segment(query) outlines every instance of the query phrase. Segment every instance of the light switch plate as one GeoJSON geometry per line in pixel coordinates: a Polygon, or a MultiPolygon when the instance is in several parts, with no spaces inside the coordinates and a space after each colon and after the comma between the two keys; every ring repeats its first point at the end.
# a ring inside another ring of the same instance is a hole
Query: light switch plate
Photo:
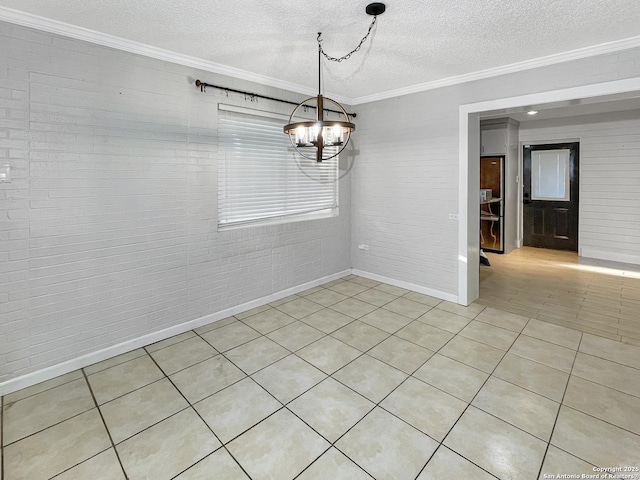
{"type": "Polygon", "coordinates": [[[1,165],[0,166],[0,183],[10,183],[11,181],[11,168],[9,164],[3,164],[1,165]]]}

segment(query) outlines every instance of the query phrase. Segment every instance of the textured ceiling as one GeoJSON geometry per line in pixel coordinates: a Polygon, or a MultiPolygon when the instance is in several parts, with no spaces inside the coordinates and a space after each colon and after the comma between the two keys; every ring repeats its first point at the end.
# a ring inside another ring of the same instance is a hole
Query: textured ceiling
{"type": "MultiPolygon", "coordinates": [[[[344,98],[354,99],[582,48],[640,36],[640,9],[636,0],[389,0],[386,13],[379,17],[374,33],[361,51],[345,62],[324,64],[324,90],[344,98]]],[[[169,0],[161,2],[157,0],[0,0],[0,6],[21,11],[250,72],[314,89],[317,84],[316,32],[323,31],[325,49],[330,55],[339,56],[354,48],[367,30],[371,18],[364,11],[369,0],[284,1],[280,0],[169,0]]]]}

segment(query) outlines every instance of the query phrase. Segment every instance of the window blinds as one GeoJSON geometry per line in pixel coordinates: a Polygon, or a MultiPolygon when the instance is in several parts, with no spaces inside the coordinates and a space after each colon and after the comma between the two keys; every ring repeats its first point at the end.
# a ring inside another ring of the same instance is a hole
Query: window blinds
{"type": "Polygon", "coordinates": [[[335,216],[338,212],[338,157],[320,163],[305,159],[296,154],[283,130],[283,123],[288,117],[277,118],[276,114],[221,105],[219,109],[218,137],[219,151],[218,226],[220,230],[247,225],[268,224],[335,216]]]}

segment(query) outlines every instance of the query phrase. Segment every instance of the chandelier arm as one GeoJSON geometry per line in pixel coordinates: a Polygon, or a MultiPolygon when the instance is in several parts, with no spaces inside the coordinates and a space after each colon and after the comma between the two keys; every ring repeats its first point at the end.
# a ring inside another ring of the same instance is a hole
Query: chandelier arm
{"type": "Polygon", "coordinates": [[[322,48],[322,41],[321,34],[319,31],[317,39],[319,50],[326,59],[332,61],[339,63],[350,58],[353,54],[359,51],[364,43],[370,35],[373,28],[376,23],[377,15],[374,15],[371,23],[365,36],[361,40],[357,47],[350,52],[343,56],[338,58],[329,56],[322,48]]]}

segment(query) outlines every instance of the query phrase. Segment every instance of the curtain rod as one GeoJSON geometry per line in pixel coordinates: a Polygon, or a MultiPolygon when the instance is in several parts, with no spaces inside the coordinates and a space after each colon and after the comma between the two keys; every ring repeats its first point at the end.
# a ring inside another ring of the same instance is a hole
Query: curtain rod
{"type": "MultiPolygon", "coordinates": [[[[235,89],[217,85],[206,83],[196,79],[195,83],[196,87],[200,87],[201,92],[205,92],[206,87],[214,88],[222,90],[229,92],[241,94],[247,96],[254,98],[260,98],[268,100],[275,101],[292,105],[296,106],[300,104],[298,103],[282,99],[267,96],[250,92],[235,89]]],[[[328,109],[324,109],[324,111],[338,114],[342,114],[344,113],[339,111],[328,109]]],[[[316,110],[316,107],[312,105],[303,105],[307,108],[316,110]]],[[[358,115],[355,113],[348,113],[349,116],[354,118],[358,115]]]]}

